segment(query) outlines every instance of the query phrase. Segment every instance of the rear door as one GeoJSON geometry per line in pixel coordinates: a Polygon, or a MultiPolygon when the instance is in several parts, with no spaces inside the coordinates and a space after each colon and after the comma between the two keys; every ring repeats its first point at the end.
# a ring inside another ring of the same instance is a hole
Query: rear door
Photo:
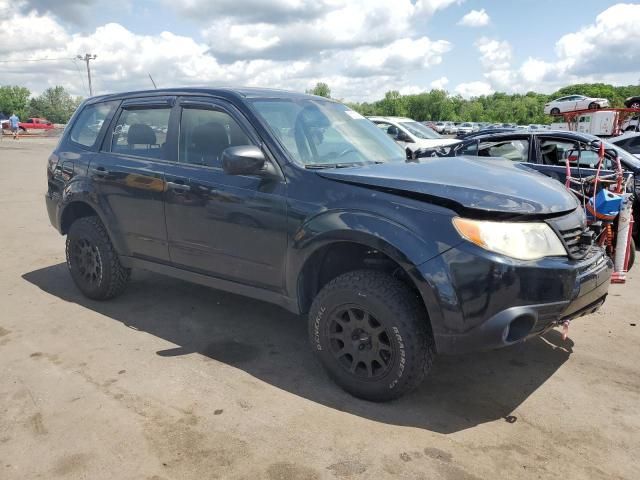
{"type": "Polygon", "coordinates": [[[149,260],[165,262],[169,259],[164,211],[164,171],[171,146],[166,140],[175,97],[154,97],[125,100],[120,106],[103,142],[102,150],[90,164],[89,173],[99,191],[98,197],[103,211],[108,213],[113,226],[124,240],[128,255],[149,260]]]}
{"type": "Polygon", "coordinates": [[[231,281],[278,291],[283,289],[284,261],[287,243],[286,222],[286,184],[282,178],[268,178],[256,175],[229,175],[223,171],[221,159],[225,149],[232,146],[255,145],[262,148],[261,142],[246,119],[229,103],[219,100],[184,97],[180,100],[178,117],[179,131],[177,155],[166,171],[167,188],[166,195],[166,221],[171,262],[177,266],[231,281]]]}

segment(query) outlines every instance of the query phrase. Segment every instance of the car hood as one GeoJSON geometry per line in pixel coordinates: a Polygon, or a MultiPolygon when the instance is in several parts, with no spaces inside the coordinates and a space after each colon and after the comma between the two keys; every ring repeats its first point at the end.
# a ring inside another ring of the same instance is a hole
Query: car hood
{"type": "Polygon", "coordinates": [[[579,206],[577,199],[557,181],[516,163],[497,158],[479,159],[475,157],[428,157],[417,163],[391,163],[317,171],[320,177],[421,199],[450,208],[460,214],[486,216],[491,212],[512,215],[550,216],[572,211],[579,206]]]}

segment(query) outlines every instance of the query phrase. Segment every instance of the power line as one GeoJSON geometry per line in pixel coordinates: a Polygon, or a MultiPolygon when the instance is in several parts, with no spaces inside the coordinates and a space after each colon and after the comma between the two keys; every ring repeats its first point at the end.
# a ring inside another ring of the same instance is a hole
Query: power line
{"type": "Polygon", "coordinates": [[[73,58],[72,61],[81,79],[83,88],[83,91],[88,91],[85,81],[79,66],[77,62],[77,59],[73,58]]]}
{"type": "Polygon", "coordinates": [[[12,60],[4,59],[0,59],[0,63],[11,63],[34,62],[51,61],[70,60],[75,60],[74,58],[66,57],[60,57],[58,58],[52,58],[30,59],[18,59],[12,60]]]}

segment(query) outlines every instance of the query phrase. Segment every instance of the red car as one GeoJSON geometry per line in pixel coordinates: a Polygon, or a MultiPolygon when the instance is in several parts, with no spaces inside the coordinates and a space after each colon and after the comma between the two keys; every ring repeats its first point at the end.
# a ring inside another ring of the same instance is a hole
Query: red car
{"type": "MultiPolygon", "coordinates": [[[[46,119],[42,118],[32,117],[34,118],[29,118],[24,122],[20,122],[19,125],[20,130],[24,131],[33,130],[49,130],[54,128],[54,124],[46,119]]],[[[9,129],[9,120],[2,120],[2,129],[9,129]]]]}

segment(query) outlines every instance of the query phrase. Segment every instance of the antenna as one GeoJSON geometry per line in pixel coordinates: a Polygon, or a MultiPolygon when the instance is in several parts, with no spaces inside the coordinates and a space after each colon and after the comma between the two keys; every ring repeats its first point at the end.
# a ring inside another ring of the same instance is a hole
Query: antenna
{"type": "Polygon", "coordinates": [[[148,75],[155,89],[157,89],[157,86],[150,73],[148,73],[148,75]]]}

